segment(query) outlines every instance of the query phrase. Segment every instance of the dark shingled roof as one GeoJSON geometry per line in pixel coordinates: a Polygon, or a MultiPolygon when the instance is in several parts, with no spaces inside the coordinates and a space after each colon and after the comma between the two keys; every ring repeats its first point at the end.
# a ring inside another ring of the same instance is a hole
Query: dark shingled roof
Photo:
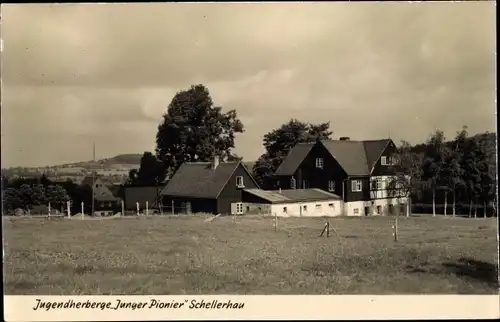
{"type": "MultiPolygon", "coordinates": [[[[349,176],[354,176],[369,175],[374,165],[387,145],[392,140],[388,139],[380,140],[353,141],[349,140],[321,140],[321,142],[330,153],[339,163],[349,176]]],[[[297,169],[309,152],[314,144],[309,142],[308,144],[297,144],[290,152],[275,173],[277,175],[292,175],[297,169]]]]}
{"type": "Polygon", "coordinates": [[[373,167],[378,160],[384,150],[391,140],[389,139],[383,139],[381,140],[369,140],[363,141],[366,154],[367,162],[369,169],[370,173],[373,168],[373,167]]]}
{"type": "Polygon", "coordinates": [[[275,172],[275,175],[292,175],[300,165],[315,144],[316,143],[298,143],[292,148],[281,164],[275,172]]]}
{"type": "Polygon", "coordinates": [[[236,169],[240,164],[240,162],[221,162],[214,171],[211,168],[211,162],[184,162],[179,168],[161,193],[163,195],[191,197],[216,199],[236,169]]]}
{"type": "Polygon", "coordinates": [[[341,200],[340,196],[315,188],[308,189],[297,189],[275,190],[269,191],[258,189],[246,189],[244,191],[266,200],[272,203],[287,203],[315,201],[334,200],[341,200]]]}

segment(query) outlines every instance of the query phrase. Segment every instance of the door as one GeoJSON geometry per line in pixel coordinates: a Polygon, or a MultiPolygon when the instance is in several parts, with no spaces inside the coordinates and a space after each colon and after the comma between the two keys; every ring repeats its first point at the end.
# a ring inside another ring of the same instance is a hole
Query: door
{"type": "Polygon", "coordinates": [[[365,216],[369,216],[370,212],[370,207],[364,207],[365,215],[365,216]]]}

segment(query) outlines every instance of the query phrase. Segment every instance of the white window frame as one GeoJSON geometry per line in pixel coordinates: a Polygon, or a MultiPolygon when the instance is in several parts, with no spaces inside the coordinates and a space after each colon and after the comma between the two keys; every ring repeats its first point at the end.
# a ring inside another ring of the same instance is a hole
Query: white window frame
{"type": "Polygon", "coordinates": [[[376,190],[383,190],[384,188],[384,183],[382,178],[376,178],[376,186],[375,184],[376,190]]]}
{"type": "Polygon", "coordinates": [[[322,158],[316,158],[316,168],[323,169],[324,165],[324,159],[322,158]]]}
{"type": "Polygon", "coordinates": [[[296,181],[294,177],[291,177],[290,182],[290,188],[292,189],[296,189],[296,181]]]}
{"type": "Polygon", "coordinates": [[[236,204],[236,214],[243,214],[243,203],[241,202],[237,203],[236,204]]]}
{"type": "Polygon", "coordinates": [[[244,187],[244,183],[243,176],[236,176],[236,186],[239,187],[244,187]]]}
{"type": "Polygon", "coordinates": [[[382,166],[386,166],[389,165],[387,161],[387,157],[385,156],[381,156],[381,164],[382,166]]]}
{"type": "Polygon", "coordinates": [[[330,192],[334,192],[335,190],[335,181],[331,180],[329,181],[328,182],[328,191],[330,192]]]}
{"type": "Polygon", "coordinates": [[[362,181],[360,180],[352,180],[351,183],[351,191],[354,192],[361,192],[362,190],[362,181]]]}

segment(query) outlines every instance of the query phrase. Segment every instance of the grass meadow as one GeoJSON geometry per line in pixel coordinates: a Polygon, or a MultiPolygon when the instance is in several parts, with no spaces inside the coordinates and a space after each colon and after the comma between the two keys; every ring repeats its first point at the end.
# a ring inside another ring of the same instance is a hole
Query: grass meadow
{"type": "Polygon", "coordinates": [[[205,216],[152,216],[101,220],[14,218],[3,217],[4,235],[4,294],[83,295],[154,294],[158,295],[205,294],[497,294],[497,222],[495,218],[481,219],[452,218],[425,216],[399,219],[399,242],[394,242],[392,234],[393,217],[329,218],[330,225],[339,233],[340,239],[332,229],[329,237],[319,237],[325,222],[325,218],[280,218],[277,232],[273,226],[273,219],[260,217],[220,217],[208,223],[205,216]]]}

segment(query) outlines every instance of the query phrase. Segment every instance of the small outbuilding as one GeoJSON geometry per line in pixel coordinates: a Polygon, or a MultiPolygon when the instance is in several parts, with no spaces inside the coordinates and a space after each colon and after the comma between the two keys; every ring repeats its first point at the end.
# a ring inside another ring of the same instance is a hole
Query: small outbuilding
{"type": "Polygon", "coordinates": [[[233,214],[261,214],[276,215],[279,217],[306,217],[341,216],[343,203],[340,196],[315,188],[310,189],[298,189],[276,190],[247,189],[243,190],[242,201],[240,204],[233,204],[233,214]]]}

